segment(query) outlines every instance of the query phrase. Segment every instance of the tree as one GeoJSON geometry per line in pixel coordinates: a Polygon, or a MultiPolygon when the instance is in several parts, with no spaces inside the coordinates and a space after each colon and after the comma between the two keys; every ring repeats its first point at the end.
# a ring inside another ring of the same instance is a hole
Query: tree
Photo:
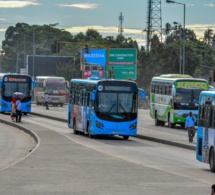
{"type": "Polygon", "coordinates": [[[209,45],[212,46],[213,44],[213,30],[209,28],[204,32],[204,42],[209,45]]]}

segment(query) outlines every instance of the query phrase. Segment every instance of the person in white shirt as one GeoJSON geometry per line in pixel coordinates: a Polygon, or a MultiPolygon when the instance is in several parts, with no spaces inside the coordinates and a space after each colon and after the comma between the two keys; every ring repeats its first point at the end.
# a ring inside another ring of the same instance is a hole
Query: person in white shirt
{"type": "Polygon", "coordinates": [[[189,142],[192,142],[193,140],[193,136],[194,138],[196,130],[195,127],[196,119],[194,115],[192,115],[192,112],[189,112],[189,114],[186,119],[185,126],[185,130],[189,130],[188,131],[189,142]]]}
{"type": "Polygon", "coordinates": [[[45,95],[44,100],[45,98],[45,105],[47,110],[49,110],[48,102],[50,97],[49,96],[48,92],[46,92],[45,95]]]}
{"type": "Polygon", "coordinates": [[[21,100],[19,97],[16,101],[16,114],[17,112],[16,117],[16,122],[21,122],[22,113],[21,110],[21,100]]]}

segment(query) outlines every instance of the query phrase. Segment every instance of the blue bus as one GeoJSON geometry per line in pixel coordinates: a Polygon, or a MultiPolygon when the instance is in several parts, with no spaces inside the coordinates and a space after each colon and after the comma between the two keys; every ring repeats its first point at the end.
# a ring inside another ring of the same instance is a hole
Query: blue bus
{"type": "Polygon", "coordinates": [[[31,112],[32,94],[32,88],[35,88],[35,83],[32,79],[30,75],[25,75],[17,74],[13,73],[15,74],[4,74],[0,75],[0,112],[2,113],[11,111],[11,103],[12,97],[14,92],[21,92],[24,94],[24,98],[22,100],[22,108],[21,106],[22,113],[26,114],[31,112]]]}
{"type": "Polygon", "coordinates": [[[196,152],[196,156],[197,160],[204,163],[208,163],[210,168],[211,172],[215,172],[215,91],[202,91],[199,98],[199,103],[198,118],[199,118],[197,126],[197,137],[196,152]]]}
{"type": "Polygon", "coordinates": [[[140,94],[143,100],[145,100],[145,91],[141,89],[138,89],[136,82],[133,81],[123,80],[105,79],[103,80],[90,78],[92,79],[72,79],[70,82],[70,91],[68,109],[68,127],[73,129],[74,134],[77,134],[79,132],[86,134],[91,138],[95,137],[95,135],[106,135],[115,136],[113,135],[123,136],[124,139],[128,139],[130,135],[131,136],[136,136],[137,134],[138,101],[138,95],[140,94]]]}

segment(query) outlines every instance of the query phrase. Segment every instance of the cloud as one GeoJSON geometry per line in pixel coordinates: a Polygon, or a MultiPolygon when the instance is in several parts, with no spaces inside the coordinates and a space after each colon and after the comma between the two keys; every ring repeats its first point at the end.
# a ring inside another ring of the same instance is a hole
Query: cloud
{"type": "Polygon", "coordinates": [[[215,7],[215,4],[205,4],[202,6],[211,7],[215,7]]]}
{"type": "MultiPolygon", "coordinates": [[[[84,33],[89,29],[94,29],[98,31],[98,32],[102,34],[102,33],[111,34],[118,34],[118,27],[112,26],[104,27],[106,26],[77,26],[75,27],[71,27],[64,29],[66,30],[70,32],[70,33],[74,33],[75,34],[80,32],[84,32],[84,33]]],[[[142,31],[143,30],[133,29],[124,28],[123,31],[123,32],[127,34],[131,34],[136,35],[141,33],[142,31]]]]}
{"type": "Polygon", "coordinates": [[[35,2],[29,1],[23,1],[20,0],[16,1],[0,1],[0,8],[21,8],[33,5],[38,5],[40,4],[35,2]]]}
{"type": "Polygon", "coordinates": [[[8,29],[5,28],[0,28],[0,32],[4,32],[8,29]]]}
{"type": "Polygon", "coordinates": [[[85,3],[83,4],[58,4],[58,6],[63,7],[73,7],[83,9],[95,9],[100,5],[96,4],[85,3]]]}
{"type": "Polygon", "coordinates": [[[0,21],[6,21],[6,19],[2,18],[0,18],[0,21]]]}
{"type": "Polygon", "coordinates": [[[204,36],[204,32],[208,29],[212,29],[215,34],[215,24],[195,24],[193,25],[186,25],[186,28],[193,30],[197,37],[198,38],[203,38],[204,36]]]}
{"type": "MultiPolygon", "coordinates": [[[[118,35],[118,27],[112,26],[104,27],[106,26],[78,26],[74,27],[71,27],[64,29],[72,34],[76,34],[81,32],[86,33],[86,32],[88,29],[92,29],[96,30],[104,37],[108,36],[112,36],[114,37],[118,35]]],[[[131,37],[132,39],[137,41],[138,45],[145,45],[146,43],[146,34],[143,30],[138,29],[134,29],[124,28],[123,31],[123,35],[126,37],[131,37]]],[[[195,24],[193,25],[186,25],[186,28],[193,30],[197,37],[197,39],[203,38],[204,37],[204,33],[208,28],[212,29],[215,34],[215,23],[214,25],[210,24],[195,24]]]]}

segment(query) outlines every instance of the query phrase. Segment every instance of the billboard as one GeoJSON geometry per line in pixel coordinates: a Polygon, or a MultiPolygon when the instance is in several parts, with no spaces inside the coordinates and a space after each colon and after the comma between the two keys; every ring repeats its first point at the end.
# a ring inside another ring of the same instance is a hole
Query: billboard
{"type": "Polygon", "coordinates": [[[38,76],[42,76],[53,75],[57,76],[58,75],[57,71],[57,67],[59,64],[68,63],[74,60],[74,57],[70,56],[57,56],[39,55],[27,55],[26,58],[26,73],[30,75],[35,77],[38,76]]]}
{"type": "Polygon", "coordinates": [[[106,58],[106,50],[104,49],[90,49],[90,52],[88,53],[84,53],[84,78],[86,79],[90,77],[96,77],[105,78],[105,74],[106,58]]]}
{"type": "Polygon", "coordinates": [[[113,78],[118,79],[127,79],[136,80],[137,64],[137,53],[136,49],[132,48],[128,48],[124,49],[120,48],[122,49],[110,49],[110,65],[109,69],[113,78]]]}

